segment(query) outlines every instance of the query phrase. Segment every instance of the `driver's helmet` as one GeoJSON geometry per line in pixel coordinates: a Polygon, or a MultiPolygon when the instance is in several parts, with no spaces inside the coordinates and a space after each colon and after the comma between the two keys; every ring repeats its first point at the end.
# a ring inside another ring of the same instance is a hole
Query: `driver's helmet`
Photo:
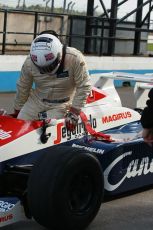
{"type": "Polygon", "coordinates": [[[59,65],[62,58],[62,48],[63,46],[59,39],[55,36],[50,34],[43,34],[38,36],[33,40],[33,41],[31,45],[30,54],[31,59],[33,63],[37,66],[42,74],[45,73],[51,73],[58,69],[59,65]]]}

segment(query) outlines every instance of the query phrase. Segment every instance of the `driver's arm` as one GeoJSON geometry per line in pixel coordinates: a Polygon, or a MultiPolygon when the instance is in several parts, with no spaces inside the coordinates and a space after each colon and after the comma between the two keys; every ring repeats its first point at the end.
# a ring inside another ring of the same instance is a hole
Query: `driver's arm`
{"type": "Polygon", "coordinates": [[[20,110],[23,106],[27,100],[29,96],[30,92],[32,88],[33,81],[33,77],[31,73],[31,66],[30,57],[28,57],[23,65],[21,70],[21,74],[19,80],[17,82],[17,90],[14,103],[14,109],[16,110],[20,110]]]}
{"type": "Polygon", "coordinates": [[[75,63],[74,74],[74,78],[76,86],[76,92],[73,99],[72,103],[72,107],[73,107],[79,110],[85,105],[87,97],[90,94],[91,90],[91,82],[87,67],[87,65],[85,61],[84,57],[81,52],[78,52],[78,56],[76,58],[75,63]]]}

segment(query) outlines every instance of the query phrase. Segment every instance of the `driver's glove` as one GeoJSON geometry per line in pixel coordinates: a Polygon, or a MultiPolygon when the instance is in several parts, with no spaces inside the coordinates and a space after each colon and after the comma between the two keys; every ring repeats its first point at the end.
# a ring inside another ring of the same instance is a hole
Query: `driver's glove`
{"type": "Polygon", "coordinates": [[[14,109],[14,112],[11,114],[10,115],[11,117],[16,118],[17,118],[18,114],[19,114],[20,110],[18,110],[14,109]]]}
{"type": "Polygon", "coordinates": [[[71,131],[75,130],[76,127],[79,119],[80,110],[79,110],[75,108],[71,107],[67,114],[66,113],[65,122],[66,128],[71,131]]]}

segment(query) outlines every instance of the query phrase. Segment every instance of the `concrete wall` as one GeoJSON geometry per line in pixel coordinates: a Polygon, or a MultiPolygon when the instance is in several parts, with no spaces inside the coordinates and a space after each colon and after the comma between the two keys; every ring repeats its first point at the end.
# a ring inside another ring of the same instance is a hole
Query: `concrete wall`
{"type": "MultiPolygon", "coordinates": [[[[89,72],[93,78],[95,74],[100,73],[115,71],[120,71],[143,74],[146,73],[153,73],[153,57],[103,57],[85,56],[86,61],[88,65],[89,72]]],[[[21,68],[24,61],[26,57],[25,55],[12,55],[14,56],[8,55],[3,55],[5,56],[0,56],[0,64],[1,62],[0,69],[0,92],[11,92],[16,91],[16,82],[19,77],[21,68]]],[[[116,86],[120,87],[123,85],[123,81],[116,81],[116,86]]]]}

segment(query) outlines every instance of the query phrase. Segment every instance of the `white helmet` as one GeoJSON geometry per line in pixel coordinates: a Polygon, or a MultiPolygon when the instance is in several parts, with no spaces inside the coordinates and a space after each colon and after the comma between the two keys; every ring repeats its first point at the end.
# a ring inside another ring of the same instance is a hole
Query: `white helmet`
{"type": "Polygon", "coordinates": [[[31,45],[30,54],[31,59],[34,64],[39,68],[41,73],[52,73],[55,69],[57,70],[60,64],[60,62],[62,58],[62,48],[63,46],[59,39],[55,36],[50,34],[44,34],[37,36],[33,41],[31,45]]]}

